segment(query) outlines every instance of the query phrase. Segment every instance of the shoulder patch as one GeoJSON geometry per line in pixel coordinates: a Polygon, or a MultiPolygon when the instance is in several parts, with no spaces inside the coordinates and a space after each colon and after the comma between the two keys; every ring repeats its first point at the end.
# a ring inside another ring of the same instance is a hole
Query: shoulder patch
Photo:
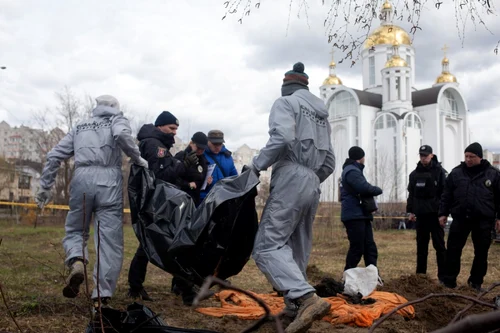
{"type": "Polygon", "coordinates": [[[167,149],[163,147],[157,147],[157,157],[162,158],[166,156],[167,149]]]}

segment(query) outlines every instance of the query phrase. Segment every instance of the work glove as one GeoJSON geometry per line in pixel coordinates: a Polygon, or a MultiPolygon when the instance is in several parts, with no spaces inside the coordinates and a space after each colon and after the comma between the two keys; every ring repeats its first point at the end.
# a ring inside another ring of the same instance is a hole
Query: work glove
{"type": "Polygon", "coordinates": [[[253,164],[254,163],[252,163],[248,165],[244,165],[242,169],[242,172],[246,172],[245,171],[250,169],[258,178],[260,177],[260,173],[257,169],[253,164]]]}
{"type": "Polygon", "coordinates": [[[195,151],[192,151],[185,157],[184,162],[185,167],[188,168],[191,166],[195,166],[197,165],[199,161],[198,156],[197,156],[195,151]]]}
{"type": "Polygon", "coordinates": [[[148,164],[147,160],[143,159],[145,158],[139,157],[139,160],[134,163],[137,165],[143,167],[146,169],[148,169],[148,164]]]}
{"type": "Polygon", "coordinates": [[[35,200],[39,208],[42,209],[48,204],[52,197],[52,194],[50,189],[46,189],[40,188],[39,189],[36,195],[35,200]]]}

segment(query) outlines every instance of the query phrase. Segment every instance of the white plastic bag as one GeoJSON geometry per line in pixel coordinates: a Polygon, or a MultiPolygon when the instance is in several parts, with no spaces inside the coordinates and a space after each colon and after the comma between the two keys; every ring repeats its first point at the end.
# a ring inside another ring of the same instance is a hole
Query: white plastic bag
{"type": "Polygon", "coordinates": [[[344,288],[344,294],[355,296],[360,293],[365,297],[369,295],[376,289],[377,285],[383,285],[383,284],[379,276],[377,267],[373,265],[369,265],[367,268],[358,267],[346,270],[343,274],[344,288]]]}

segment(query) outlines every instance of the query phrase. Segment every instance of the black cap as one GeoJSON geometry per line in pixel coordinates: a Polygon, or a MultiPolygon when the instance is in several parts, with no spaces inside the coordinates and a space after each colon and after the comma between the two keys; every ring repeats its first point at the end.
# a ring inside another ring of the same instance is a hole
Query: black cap
{"type": "Polygon", "coordinates": [[[163,111],[157,118],[154,125],[157,127],[160,126],[168,125],[173,124],[179,126],[179,122],[177,118],[171,113],[168,111],[163,111]]]}
{"type": "Polygon", "coordinates": [[[419,154],[422,155],[427,156],[433,153],[432,147],[428,145],[422,145],[419,149],[419,154]]]}
{"type": "Polygon", "coordinates": [[[209,141],[214,144],[220,143],[224,143],[224,135],[222,131],[218,130],[212,130],[208,132],[208,141],[209,141]]]}
{"type": "Polygon", "coordinates": [[[483,157],[483,151],[482,147],[479,143],[475,142],[471,144],[465,149],[464,153],[469,152],[474,154],[480,158],[482,159],[483,157]]]}
{"type": "Polygon", "coordinates": [[[349,159],[357,161],[357,160],[361,160],[365,155],[365,153],[363,149],[357,146],[354,146],[350,148],[348,152],[349,159]]]}
{"type": "Polygon", "coordinates": [[[198,132],[194,133],[191,139],[192,142],[196,144],[196,146],[200,149],[205,149],[207,146],[208,140],[206,135],[202,132],[198,132]]]}

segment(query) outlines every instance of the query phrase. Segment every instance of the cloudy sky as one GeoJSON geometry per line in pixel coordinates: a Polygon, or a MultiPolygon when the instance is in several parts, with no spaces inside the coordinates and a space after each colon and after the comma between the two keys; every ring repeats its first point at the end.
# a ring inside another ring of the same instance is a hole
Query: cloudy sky
{"type": "MultiPolygon", "coordinates": [[[[328,42],[323,24],[328,10],[320,1],[310,1],[307,15],[295,4],[289,13],[289,0],[265,1],[239,24],[239,12],[221,20],[226,11],[222,1],[204,0],[169,1],[165,0],[85,0],[46,1],[32,0],[0,0],[0,66],[8,66],[0,72],[0,119],[15,125],[37,126],[32,117],[35,111],[55,107],[57,103],[54,93],[67,85],[79,96],[109,94],[117,97],[135,122],[152,122],[161,110],[171,110],[179,119],[181,124],[178,134],[185,141],[194,131],[216,128],[225,131],[228,148],[235,149],[244,143],[258,149],[266,142],[268,113],[273,101],[279,96],[283,74],[296,61],[303,61],[310,78],[310,91],[319,95],[319,87],[328,74],[331,46],[328,42]]],[[[472,139],[481,142],[485,148],[500,151],[500,95],[497,90],[500,79],[500,56],[492,52],[500,38],[500,20],[492,14],[483,18],[493,35],[480,26],[476,29],[469,24],[463,46],[457,32],[453,7],[442,6],[438,12],[431,3],[422,11],[421,30],[415,35],[413,43],[416,49],[417,89],[429,88],[441,71],[442,47],[445,43],[451,47],[448,53],[451,71],[457,76],[469,106],[472,139]]],[[[351,66],[346,62],[338,66],[338,73],[346,86],[362,89],[360,65],[351,66]]],[[[408,31],[410,26],[400,23],[408,31]]]]}

